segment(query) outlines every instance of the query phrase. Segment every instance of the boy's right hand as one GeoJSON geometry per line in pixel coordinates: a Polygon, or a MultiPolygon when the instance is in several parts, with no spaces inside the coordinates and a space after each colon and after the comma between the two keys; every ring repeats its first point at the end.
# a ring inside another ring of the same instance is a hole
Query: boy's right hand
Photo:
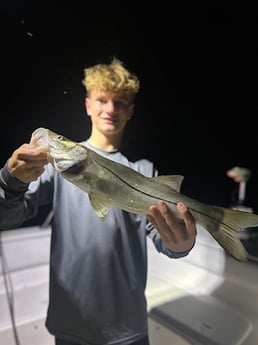
{"type": "Polygon", "coordinates": [[[44,166],[49,163],[50,158],[49,153],[49,148],[44,146],[39,146],[36,139],[32,138],[29,144],[24,144],[15,150],[9,159],[7,163],[8,168],[11,174],[19,180],[25,183],[29,183],[35,180],[42,174],[44,170],[44,166]]]}

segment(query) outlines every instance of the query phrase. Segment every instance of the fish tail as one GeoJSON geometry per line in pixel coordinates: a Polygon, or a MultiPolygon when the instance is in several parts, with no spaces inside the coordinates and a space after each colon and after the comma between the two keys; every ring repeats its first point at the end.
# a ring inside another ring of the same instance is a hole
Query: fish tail
{"type": "Polygon", "coordinates": [[[210,218],[209,223],[206,224],[206,228],[218,243],[230,254],[236,259],[240,261],[247,261],[249,255],[246,249],[240,239],[239,232],[244,229],[258,226],[258,215],[252,213],[236,210],[230,209],[214,206],[214,210],[216,214],[220,214],[221,219],[218,223],[216,218],[212,223],[210,218]]]}

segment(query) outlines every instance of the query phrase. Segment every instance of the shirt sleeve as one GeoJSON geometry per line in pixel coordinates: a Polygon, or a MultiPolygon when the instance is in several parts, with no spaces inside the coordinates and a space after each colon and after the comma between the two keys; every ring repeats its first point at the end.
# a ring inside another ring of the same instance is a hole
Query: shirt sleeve
{"type": "Polygon", "coordinates": [[[20,226],[24,222],[36,216],[37,215],[39,206],[48,203],[50,199],[45,197],[47,196],[46,191],[47,185],[50,185],[50,176],[47,171],[47,167],[45,171],[37,181],[34,181],[29,184],[24,183],[16,178],[10,173],[6,163],[0,171],[0,230],[8,230],[20,226]],[[44,185],[45,193],[42,188],[43,183],[44,185]]]}

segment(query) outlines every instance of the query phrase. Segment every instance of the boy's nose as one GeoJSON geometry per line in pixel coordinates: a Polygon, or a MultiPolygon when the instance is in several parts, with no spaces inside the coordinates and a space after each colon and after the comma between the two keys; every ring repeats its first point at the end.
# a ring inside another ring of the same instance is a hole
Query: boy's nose
{"type": "Polygon", "coordinates": [[[111,113],[115,111],[115,103],[111,100],[107,102],[106,105],[106,111],[109,113],[111,113]]]}

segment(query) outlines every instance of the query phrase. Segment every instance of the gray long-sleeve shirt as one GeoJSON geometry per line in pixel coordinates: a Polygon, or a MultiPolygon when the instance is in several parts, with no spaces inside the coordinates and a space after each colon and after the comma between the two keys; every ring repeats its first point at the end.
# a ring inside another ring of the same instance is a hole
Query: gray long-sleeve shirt
{"type": "MultiPolygon", "coordinates": [[[[26,185],[9,174],[6,164],[0,171],[0,229],[5,230],[19,226],[26,220],[36,215],[39,206],[51,203],[53,208],[50,268],[50,279],[49,302],[46,325],[51,334],[84,345],[100,344],[104,345],[127,345],[147,335],[147,313],[145,293],[147,270],[147,258],[146,235],[150,235],[157,250],[170,257],[179,258],[189,253],[174,253],[165,248],[156,229],[147,222],[145,217],[127,212],[117,208],[113,207],[104,223],[97,217],[92,208],[87,194],[66,180],[54,170],[53,166],[49,164],[45,167],[45,171],[38,180],[26,185]]],[[[104,152],[84,143],[92,149],[108,158],[129,166],[147,176],[151,177],[154,173],[153,164],[147,160],[141,160],[133,163],[128,161],[120,152],[104,152]]]]}

